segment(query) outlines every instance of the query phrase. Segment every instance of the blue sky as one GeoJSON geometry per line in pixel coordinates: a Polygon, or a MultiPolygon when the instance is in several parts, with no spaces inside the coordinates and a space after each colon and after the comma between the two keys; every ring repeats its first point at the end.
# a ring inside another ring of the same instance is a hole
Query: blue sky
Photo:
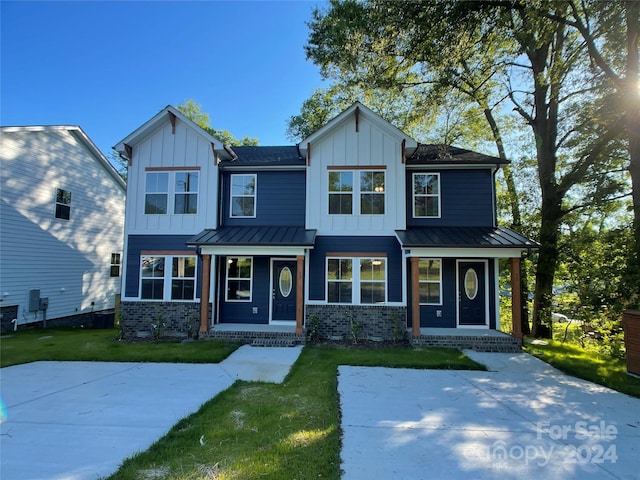
{"type": "Polygon", "coordinates": [[[1,0],[0,5],[1,32],[0,83],[0,125],[42,125],[65,124],[80,125],[107,157],[114,145],[168,104],[178,105],[191,97],[210,115],[212,127],[229,130],[238,137],[257,137],[262,145],[286,145],[286,122],[290,116],[299,113],[302,103],[322,82],[318,68],[305,58],[304,48],[308,35],[307,22],[319,0],[261,1],[208,1],[186,2],[151,1],[14,2],[1,0]]]}

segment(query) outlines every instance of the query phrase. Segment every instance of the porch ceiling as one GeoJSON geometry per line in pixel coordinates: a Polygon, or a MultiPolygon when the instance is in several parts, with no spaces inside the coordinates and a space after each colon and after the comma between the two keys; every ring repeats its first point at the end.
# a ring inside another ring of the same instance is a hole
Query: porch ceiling
{"type": "Polygon", "coordinates": [[[404,230],[397,230],[396,234],[402,248],[452,248],[459,249],[463,248],[474,249],[519,249],[524,250],[535,249],[539,247],[538,243],[506,227],[415,227],[404,230]]]}

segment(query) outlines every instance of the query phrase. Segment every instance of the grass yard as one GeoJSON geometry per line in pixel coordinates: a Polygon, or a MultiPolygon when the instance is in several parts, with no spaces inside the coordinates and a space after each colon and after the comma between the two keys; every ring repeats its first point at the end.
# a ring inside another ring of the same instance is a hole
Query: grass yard
{"type": "Polygon", "coordinates": [[[0,367],[44,360],[55,361],[97,361],[195,363],[218,363],[238,348],[238,344],[213,341],[181,343],[159,343],[145,342],[131,343],[116,341],[118,331],[114,329],[96,330],[86,329],[35,329],[15,332],[0,337],[0,367]]]}
{"type": "Polygon", "coordinates": [[[310,345],[305,348],[283,384],[238,382],[208,402],[196,413],[179,422],[171,431],[148,450],[126,461],[110,480],[139,480],[156,478],[171,479],[240,479],[263,478],[288,480],[297,479],[335,479],[340,477],[339,438],[339,417],[337,391],[337,365],[354,365],[447,369],[485,369],[456,350],[448,349],[415,350],[406,348],[355,349],[310,345]]]}
{"type": "Polygon", "coordinates": [[[592,348],[583,348],[578,345],[557,340],[546,340],[533,343],[528,339],[525,343],[525,351],[537,357],[558,369],[570,375],[602,385],[632,396],[640,398],[640,379],[627,374],[626,364],[624,360],[605,355],[592,348]]]}

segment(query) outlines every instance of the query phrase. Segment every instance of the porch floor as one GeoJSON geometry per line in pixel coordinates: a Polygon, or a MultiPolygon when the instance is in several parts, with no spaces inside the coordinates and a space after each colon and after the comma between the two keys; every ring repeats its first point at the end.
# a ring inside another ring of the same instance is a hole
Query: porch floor
{"type": "Polygon", "coordinates": [[[412,337],[412,333],[409,328],[408,333],[412,345],[426,347],[439,347],[463,349],[485,352],[521,353],[522,341],[507,334],[500,331],[489,329],[455,328],[420,328],[420,336],[416,337],[412,337]]]}
{"type": "Polygon", "coordinates": [[[248,344],[255,346],[272,346],[276,347],[302,345],[306,343],[306,336],[303,334],[295,334],[296,324],[286,325],[253,324],[237,323],[225,323],[223,324],[216,324],[206,333],[200,334],[202,338],[217,339],[248,344]]]}

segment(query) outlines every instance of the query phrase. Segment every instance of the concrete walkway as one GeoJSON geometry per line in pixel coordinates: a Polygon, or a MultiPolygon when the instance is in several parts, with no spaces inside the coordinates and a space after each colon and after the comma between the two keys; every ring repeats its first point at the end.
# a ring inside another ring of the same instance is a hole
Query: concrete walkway
{"type": "Polygon", "coordinates": [[[202,404],[233,384],[237,379],[281,383],[301,352],[302,347],[278,348],[262,348],[243,346],[219,364],[112,363],[100,362],[37,362],[0,369],[0,390],[7,412],[7,419],[0,427],[0,478],[10,480],[62,479],[69,480],[93,480],[114,473],[123,460],[139,451],[143,451],[160,438],[179,420],[197,411],[202,404]]]}
{"type": "Polygon", "coordinates": [[[640,400],[563,374],[541,361],[527,354],[482,353],[465,351],[469,357],[487,366],[489,372],[340,367],[338,379],[343,430],[341,458],[344,480],[369,478],[392,479],[546,479],[638,479],[640,470],[640,400]]]}

